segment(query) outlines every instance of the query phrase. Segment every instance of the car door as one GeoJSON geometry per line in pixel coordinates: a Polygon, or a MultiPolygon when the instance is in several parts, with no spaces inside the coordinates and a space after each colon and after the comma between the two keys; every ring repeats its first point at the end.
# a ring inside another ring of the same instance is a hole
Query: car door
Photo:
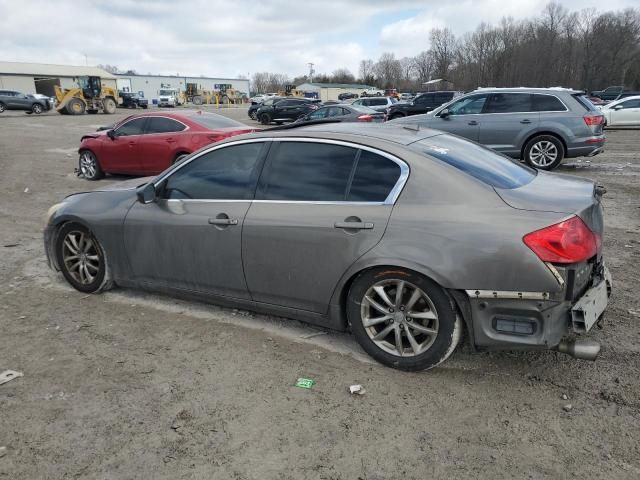
{"type": "Polygon", "coordinates": [[[398,188],[408,173],[408,166],[387,154],[336,141],[306,140],[292,140],[274,142],[259,182],[256,197],[245,219],[242,238],[243,260],[247,284],[253,300],[321,314],[326,313],[331,296],[339,279],[357,259],[378,243],[384,233],[398,188]]]}
{"type": "Polygon", "coordinates": [[[532,94],[523,92],[499,92],[490,94],[478,119],[479,125],[479,143],[502,153],[515,155],[519,153],[524,140],[537,130],[540,114],[533,111],[532,100],[532,94]]]}
{"type": "Polygon", "coordinates": [[[149,116],[147,121],[144,134],[138,140],[138,150],[142,164],[143,169],[145,174],[158,174],[170,166],[175,159],[177,148],[185,134],[188,128],[185,124],[177,120],[163,116],[149,116]]]}
{"type": "Polygon", "coordinates": [[[113,139],[105,141],[99,155],[99,159],[106,170],[113,173],[140,174],[144,173],[144,163],[139,151],[139,142],[145,130],[145,125],[148,117],[136,117],[127,121],[116,127],[113,131],[113,139]]]}
{"type": "Polygon", "coordinates": [[[149,204],[135,203],[127,215],[124,224],[124,243],[133,279],[146,284],[245,299],[249,297],[243,271],[241,245],[243,223],[254,194],[264,155],[270,143],[266,141],[245,142],[219,146],[204,152],[172,171],[157,184],[158,199],[149,204]]]}
{"type": "Polygon", "coordinates": [[[310,120],[308,121],[325,119],[330,108],[326,107],[324,108],[320,108],[314,112],[310,113],[305,116],[305,120],[310,120]]]}
{"type": "Polygon", "coordinates": [[[623,101],[622,101],[616,105],[611,109],[610,116],[611,120],[610,125],[613,126],[617,125],[622,126],[627,126],[640,125],[640,99],[628,99],[623,101]]]}
{"type": "Polygon", "coordinates": [[[432,128],[441,130],[461,136],[474,141],[478,141],[479,135],[479,127],[482,110],[487,98],[488,94],[475,94],[463,98],[438,111],[433,117],[428,117],[428,125],[432,128]]]}

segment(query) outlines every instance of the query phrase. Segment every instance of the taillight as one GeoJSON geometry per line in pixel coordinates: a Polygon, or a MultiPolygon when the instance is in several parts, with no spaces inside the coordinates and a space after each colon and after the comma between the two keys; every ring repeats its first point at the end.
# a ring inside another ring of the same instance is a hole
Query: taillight
{"type": "Polygon", "coordinates": [[[604,123],[604,116],[602,115],[597,115],[589,114],[591,115],[586,115],[583,117],[584,121],[587,126],[593,126],[600,125],[604,123]]]}
{"type": "Polygon", "coordinates": [[[591,231],[579,217],[574,216],[567,220],[528,234],[523,237],[524,242],[543,262],[566,264],[582,262],[592,257],[597,253],[600,243],[599,237],[591,231]]]}
{"type": "Polygon", "coordinates": [[[357,117],[358,122],[359,121],[369,122],[373,121],[373,116],[369,114],[364,114],[357,117]]]}

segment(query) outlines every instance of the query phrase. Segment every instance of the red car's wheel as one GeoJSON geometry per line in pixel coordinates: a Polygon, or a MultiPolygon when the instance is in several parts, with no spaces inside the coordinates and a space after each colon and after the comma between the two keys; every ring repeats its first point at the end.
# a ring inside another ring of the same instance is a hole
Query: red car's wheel
{"type": "Polygon", "coordinates": [[[97,180],[104,177],[104,171],[102,170],[94,153],[88,150],[84,150],[80,153],[79,162],[79,169],[81,174],[88,180],[97,180]]]}

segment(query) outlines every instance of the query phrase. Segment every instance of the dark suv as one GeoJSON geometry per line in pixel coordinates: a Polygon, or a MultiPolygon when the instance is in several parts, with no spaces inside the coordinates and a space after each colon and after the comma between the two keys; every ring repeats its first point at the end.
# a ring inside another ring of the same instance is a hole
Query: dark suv
{"type": "Polygon", "coordinates": [[[45,99],[38,99],[31,95],[27,95],[16,91],[4,90],[0,90],[0,113],[2,113],[6,110],[23,110],[30,114],[31,113],[39,114],[45,111],[50,110],[51,106],[49,102],[45,99]]]}
{"type": "Polygon", "coordinates": [[[403,103],[397,103],[391,106],[387,110],[387,119],[395,119],[412,115],[427,113],[440,106],[452,100],[457,92],[451,91],[437,91],[435,92],[422,93],[415,97],[411,102],[403,103]]]}
{"type": "Polygon", "coordinates": [[[545,170],[551,170],[557,167],[565,157],[593,156],[603,151],[605,142],[603,114],[589,101],[584,92],[560,88],[482,88],[461,96],[429,113],[396,120],[410,128],[428,127],[455,134],[477,142],[514,158],[523,159],[531,166],[545,170]]]}
{"type": "Polygon", "coordinates": [[[256,113],[258,119],[264,126],[274,122],[279,125],[286,121],[294,121],[319,107],[320,100],[304,98],[285,98],[270,104],[266,100],[258,109],[256,113]]]}

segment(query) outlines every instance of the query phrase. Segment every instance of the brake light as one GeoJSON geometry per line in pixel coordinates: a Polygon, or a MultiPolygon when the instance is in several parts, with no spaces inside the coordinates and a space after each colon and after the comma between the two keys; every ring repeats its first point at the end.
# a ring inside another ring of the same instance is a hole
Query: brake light
{"type": "Polygon", "coordinates": [[[369,114],[364,114],[357,117],[358,122],[359,121],[369,122],[373,121],[373,116],[369,114]]]}
{"type": "Polygon", "coordinates": [[[587,126],[591,126],[600,125],[604,123],[604,116],[600,115],[585,115],[583,118],[585,123],[587,126]]]}
{"type": "Polygon", "coordinates": [[[582,262],[594,256],[598,251],[600,244],[600,240],[579,217],[574,216],[567,220],[530,233],[523,237],[523,241],[543,262],[566,264],[582,262]]]}

